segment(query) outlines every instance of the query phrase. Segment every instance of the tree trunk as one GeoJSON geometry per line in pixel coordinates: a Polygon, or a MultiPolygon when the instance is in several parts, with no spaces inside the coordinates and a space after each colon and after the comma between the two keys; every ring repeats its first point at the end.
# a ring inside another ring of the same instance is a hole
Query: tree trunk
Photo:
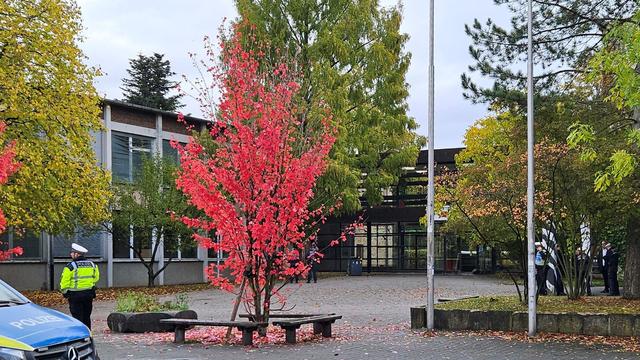
{"type": "MultiPolygon", "coordinates": [[[[623,297],[627,299],[640,299],[640,213],[632,211],[629,218],[627,236],[627,246],[625,260],[623,291],[623,297]]],[[[634,120],[633,129],[640,130],[640,107],[636,106],[633,110],[633,118],[634,120]]],[[[640,74],[640,64],[635,64],[636,75],[640,74]]]]}
{"type": "Polygon", "coordinates": [[[640,299],[640,215],[632,213],[628,222],[627,241],[627,246],[625,258],[623,297],[627,299],[640,299]]]}
{"type": "Polygon", "coordinates": [[[153,263],[152,261],[147,269],[148,271],[148,287],[154,287],[155,285],[155,277],[156,277],[153,270],[153,263]]]}
{"type": "MultiPolygon", "coordinates": [[[[245,291],[246,279],[243,279],[240,288],[238,295],[234,303],[234,305],[230,319],[230,321],[235,321],[239,307],[244,291],[245,291]]],[[[225,338],[227,342],[231,339],[232,331],[233,327],[229,327],[226,334],[225,338]]]]}

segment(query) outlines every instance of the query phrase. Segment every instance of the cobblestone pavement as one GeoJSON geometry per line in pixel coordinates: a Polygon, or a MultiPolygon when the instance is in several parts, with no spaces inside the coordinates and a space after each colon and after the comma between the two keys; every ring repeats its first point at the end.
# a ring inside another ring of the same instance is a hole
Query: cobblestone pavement
{"type": "MultiPolygon", "coordinates": [[[[290,305],[296,304],[292,312],[335,312],[344,316],[334,326],[335,339],[324,339],[292,345],[261,345],[251,348],[239,346],[208,346],[200,344],[175,345],[168,342],[133,340],[130,335],[110,334],[106,331],[106,317],[114,308],[114,302],[100,302],[94,304],[94,334],[100,356],[103,360],[120,359],[283,359],[493,359],[640,359],[640,354],[615,352],[605,347],[588,347],[577,344],[543,343],[528,343],[498,339],[444,334],[428,337],[409,329],[409,307],[424,303],[426,296],[426,277],[422,275],[400,275],[396,274],[355,277],[337,277],[322,279],[316,284],[294,284],[288,287],[290,305]]],[[[436,298],[492,294],[513,294],[513,286],[488,276],[462,275],[460,276],[436,276],[436,298]]],[[[217,290],[207,290],[189,294],[191,308],[195,310],[201,319],[227,319],[232,305],[232,296],[217,290]]]]}

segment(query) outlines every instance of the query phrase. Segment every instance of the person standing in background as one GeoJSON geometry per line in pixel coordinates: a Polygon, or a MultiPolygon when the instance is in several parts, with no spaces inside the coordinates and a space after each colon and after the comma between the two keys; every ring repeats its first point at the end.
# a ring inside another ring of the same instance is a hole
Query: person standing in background
{"type": "Polygon", "coordinates": [[[83,323],[91,330],[91,324],[92,302],[96,295],[95,289],[99,278],[99,269],[93,262],[85,258],[89,250],[73,242],[71,249],[70,256],[72,259],[63,270],[60,282],[60,289],[64,296],[68,300],[70,312],[72,316],[83,323]]]}
{"type": "Polygon", "coordinates": [[[608,268],[605,255],[606,256],[608,241],[605,240],[601,242],[601,250],[598,257],[598,262],[600,269],[600,271],[603,277],[604,285],[604,290],[600,293],[609,293],[609,281],[608,268]]]}
{"type": "Polygon", "coordinates": [[[581,284],[582,289],[586,295],[590,296],[592,295],[591,288],[591,275],[589,271],[590,263],[590,258],[587,253],[583,250],[581,246],[578,246],[575,251],[576,277],[581,284]]]}
{"type": "Polygon", "coordinates": [[[312,278],[314,283],[317,283],[317,268],[318,264],[317,253],[319,250],[317,245],[315,241],[310,245],[309,251],[308,249],[306,259],[308,264],[310,268],[307,280],[307,283],[311,283],[312,278]]]}
{"type": "Polygon", "coordinates": [[[620,296],[617,274],[619,262],[619,255],[615,248],[616,247],[609,243],[606,246],[607,251],[605,256],[605,260],[607,265],[608,274],[609,296],[620,296]]]}
{"type": "Polygon", "coordinates": [[[536,276],[536,282],[539,295],[547,295],[546,282],[547,273],[546,269],[545,256],[546,255],[541,242],[535,242],[536,250],[535,260],[536,276]]]}

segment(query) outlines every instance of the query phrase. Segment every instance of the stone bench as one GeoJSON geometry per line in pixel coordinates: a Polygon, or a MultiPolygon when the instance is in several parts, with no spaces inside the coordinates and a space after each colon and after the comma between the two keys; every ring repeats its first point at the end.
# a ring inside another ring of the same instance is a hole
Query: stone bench
{"type": "Polygon", "coordinates": [[[296,331],[301,325],[308,324],[313,324],[314,334],[322,334],[323,337],[331,337],[331,325],[337,320],[343,317],[339,315],[320,315],[318,316],[306,317],[295,319],[274,321],[272,325],[281,327],[285,330],[286,338],[286,343],[291,344],[296,344],[296,331]]]}
{"type": "Polygon", "coordinates": [[[180,319],[166,319],[164,320],[160,320],[160,323],[175,325],[175,337],[174,342],[179,344],[184,343],[185,337],[185,331],[187,327],[194,326],[228,327],[234,327],[242,332],[242,345],[253,345],[253,333],[259,328],[268,326],[268,324],[248,321],[214,321],[202,320],[180,319]]]}
{"type": "Polygon", "coordinates": [[[152,312],[130,313],[125,313],[115,312],[108,315],[107,320],[107,325],[111,331],[121,333],[135,333],[158,332],[171,332],[175,331],[174,326],[169,324],[161,324],[159,320],[172,319],[197,319],[197,315],[195,311],[191,310],[185,310],[176,312],[152,312]]]}

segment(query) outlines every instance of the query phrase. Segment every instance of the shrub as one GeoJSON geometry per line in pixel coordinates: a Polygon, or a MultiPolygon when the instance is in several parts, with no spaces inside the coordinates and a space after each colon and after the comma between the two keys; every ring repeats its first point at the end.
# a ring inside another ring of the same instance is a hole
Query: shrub
{"type": "Polygon", "coordinates": [[[166,301],[161,303],[153,296],[142,293],[127,292],[116,299],[116,312],[151,312],[173,310],[179,311],[188,309],[188,298],[187,294],[177,294],[175,301],[166,301]]]}

